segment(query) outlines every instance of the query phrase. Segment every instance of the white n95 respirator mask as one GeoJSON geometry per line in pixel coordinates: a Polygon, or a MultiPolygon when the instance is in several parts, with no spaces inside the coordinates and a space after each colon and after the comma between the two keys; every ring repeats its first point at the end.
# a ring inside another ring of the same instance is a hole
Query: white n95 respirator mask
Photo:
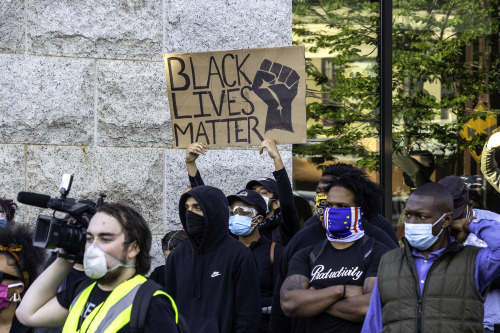
{"type": "Polygon", "coordinates": [[[94,245],[91,245],[85,250],[83,262],[85,274],[92,279],[98,279],[104,276],[108,272],[114,270],[119,267],[135,267],[135,264],[125,264],[120,261],[112,256],[103,252],[100,248],[94,245]],[[106,256],[107,257],[117,262],[116,265],[108,269],[106,260],[106,256]]]}

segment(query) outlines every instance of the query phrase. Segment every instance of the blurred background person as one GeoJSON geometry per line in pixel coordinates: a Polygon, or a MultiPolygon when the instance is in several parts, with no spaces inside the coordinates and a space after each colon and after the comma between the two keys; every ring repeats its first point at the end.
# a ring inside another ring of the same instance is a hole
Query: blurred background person
{"type": "MultiPolygon", "coordinates": [[[[182,230],[174,230],[166,233],[161,242],[162,246],[162,250],[164,255],[165,260],[167,260],[168,255],[180,244],[188,239],[186,232],[182,230]]],[[[149,277],[151,279],[165,288],[165,263],[155,268],[149,277]]]]}
{"type": "Polygon", "coordinates": [[[16,213],[17,208],[17,204],[13,202],[13,200],[5,198],[0,198],[0,228],[2,228],[6,226],[14,223],[15,211],[16,213]]]}
{"type": "Polygon", "coordinates": [[[39,271],[45,260],[45,249],[32,246],[32,234],[28,227],[24,225],[10,225],[0,230],[0,333],[22,333],[35,332],[35,330],[19,323],[15,314],[15,310],[22,299],[26,291],[38,275],[39,271]]]}

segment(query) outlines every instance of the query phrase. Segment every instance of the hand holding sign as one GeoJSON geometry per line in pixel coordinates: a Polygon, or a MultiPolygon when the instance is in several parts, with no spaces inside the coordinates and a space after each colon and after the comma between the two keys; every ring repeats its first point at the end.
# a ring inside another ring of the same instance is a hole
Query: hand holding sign
{"type": "Polygon", "coordinates": [[[264,101],[268,107],[265,128],[265,132],[274,129],[279,129],[294,132],[292,125],[291,108],[292,102],[297,94],[298,84],[300,77],[295,70],[287,66],[283,66],[277,62],[273,63],[269,60],[265,59],[262,63],[253,80],[252,89],[258,97],[264,101]]]}

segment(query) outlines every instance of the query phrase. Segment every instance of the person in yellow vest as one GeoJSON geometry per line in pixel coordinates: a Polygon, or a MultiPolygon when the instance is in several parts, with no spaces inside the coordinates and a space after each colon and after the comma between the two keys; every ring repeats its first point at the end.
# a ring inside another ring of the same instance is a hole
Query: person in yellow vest
{"type": "MultiPolygon", "coordinates": [[[[97,208],[97,212],[92,218],[87,229],[85,251],[83,262],[86,275],[94,281],[87,281],[87,286],[81,287],[86,282],[78,281],[58,294],[58,287],[74,265],[64,253],[51,264],[33,284],[26,294],[22,304],[15,312],[22,324],[34,327],[63,327],[63,333],[120,332],[130,332],[134,299],[139,289],[147,280],[144,276],[149,270],[151,261],[150,252],[152,236],[147,224],[140,214],[130,207],[114,203],[104,203],[97,208]]],[[[146,313],[144,331],[149,333],[162,332],[177,332],[178,313],[174,302],[165,292],[157,290],[151,299],[146,313]]]]}

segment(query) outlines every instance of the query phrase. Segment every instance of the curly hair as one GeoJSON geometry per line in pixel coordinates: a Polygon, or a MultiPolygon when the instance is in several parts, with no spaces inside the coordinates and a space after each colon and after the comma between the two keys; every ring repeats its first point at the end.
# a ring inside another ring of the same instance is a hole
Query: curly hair
{"type": "Polygon", "coordinates": [[[13,222],[15,215],[15,213],[18,207],[16,203],[13,200],[4,197],[0,198],[0,205],[6,213],[7,223],[9,224],[13,222]]]}
{"type": "Polygon", "coordinates": [[[163,237],[161,242],[163,251],[171,251],[180,244],[185,241],[189,239],[186,232],[182,230],[171,231],[167,232],[165,236],[163,237]]]}
{"type": "Polygon", "coordinates": [[[357,206],[362,207],[365,219],[369,220],[379,214],[381,204],[382,192],[377,184],[370,180],[365,172],[358,168],[353,167],[355,169],[345,172],[338,177],[334,177],[328,184],[326,191],[329,192],[331,188],[338,186],[352,191],[355,196],[355,202],[357,206]]]}
{"type": "Polygon", "coordinates": [[[366,173],[362,170],[350,164],[344,163],[342,162],[338,162],[327,166],[324,170],[322,174],[322,178],[324,176],[332,176],[333,178],[337,178],[348,172],[356,173],[361,177],[367,176],[366,175],[366,173]]]}
{"type": "Polygon", "coordinates": [[[150,253],[152,241],[152,235],[147,223],[141,215],[131,207],[116,203],[111,203],[107,202],[102,204],[97,208],[97,212],[104,213],[117,219],[121,225],[125,234],[125,246],[127,246],[135,241],[139,247],[140,251],[136,258],[136,265],[137,273],[143,275],[147,274],[150,268],[151,262],[151,258],[150,253]]]}
{"type": "Polygon", "coordinates": [[[21,247],[20,251],[14,252],[19,259],[19,263],[13,254],[8,251],[0,251],[0,255],[4,255],[8,258],[7,262],[9,266],[15,267],[17,276],[24,282],[23,276],[23,272],[27,272],[28,276],[28,286],[25,286],[25,291],[38,276],[45,262],[46,256],[46,251],[42,248],[33,246],[33,234],[31,230],[27,225],[21,224],[12,224],[1,230],[0,235],[0,245],[5,248],[14,247],[21,247]]]}

